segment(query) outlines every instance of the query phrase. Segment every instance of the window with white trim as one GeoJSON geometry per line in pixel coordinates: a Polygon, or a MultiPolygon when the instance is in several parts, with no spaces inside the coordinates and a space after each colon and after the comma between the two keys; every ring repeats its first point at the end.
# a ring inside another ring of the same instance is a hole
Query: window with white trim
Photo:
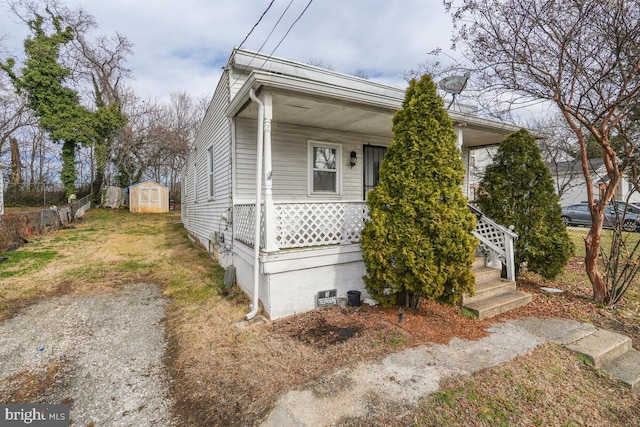
{"type": "Polygon", "coordinates": [[[212,146],[208,149],[207,156],[207,163],[208,185],[208,197],[213,199],[214,195],[214,147],[212,146]]]}
{"type": "Polygon", "coordinates": [[[309,164],[309,193],[319,195],[323,194],[332,195],[340,194],[341,164],[342,155],[341,152],[342,147],[338,144],[316,141],[308,141],[309,164]]]}
{"type": "Polygon", "coordinates": [[[194,160],[193,171],[193,197],[194,203],[197,203],[198,199],[197,170],[197,164],[194,160]]]}

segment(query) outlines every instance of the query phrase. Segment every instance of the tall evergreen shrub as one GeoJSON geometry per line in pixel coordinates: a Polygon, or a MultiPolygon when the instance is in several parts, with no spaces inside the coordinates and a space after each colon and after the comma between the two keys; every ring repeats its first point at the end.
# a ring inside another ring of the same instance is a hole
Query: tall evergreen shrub
{"type": "Polygon", "coordinates": [[[470,270],[477,242],[471,234],[475,226],[475,218],[470,212],[461,189],[464,173],[460,152],[457,147],[453,124],[436,92],[436,88],[430,76],[426,75],[419,80],[412,80],[406,92],[403,108],[393,117],[394,140],[385,155],[378,185],[369,193],[367,202],[370,218],[366,223],[362,233],[362,250],[367,272],[365,281],[368,292],[385,305],[399,304],[416,308],[421,297],[449,303],[459,302],[464,292],[473,292],[474,278],[470,270]]]}
{"type": "Polygon", "coordinates": [[[558,196],[555,192],[552,177],[541,157],[539,149],[533,136],[523,129],[506,138],[499,146],[491,164],[487,167],[479,188],[478,205],[485,214],[501,224],[514,226],[514,230],[519,236],[515,244],[515,260],[517,269],[525,262],[528,270],[535,272],[549,279],[556,277],[562,270],[573,253],[574,248],[561,219],[561,209],[558,196]]]}

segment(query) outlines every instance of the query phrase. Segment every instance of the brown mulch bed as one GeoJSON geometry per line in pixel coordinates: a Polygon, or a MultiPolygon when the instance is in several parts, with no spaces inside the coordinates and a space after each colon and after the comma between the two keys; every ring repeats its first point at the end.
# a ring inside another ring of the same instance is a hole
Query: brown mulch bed
{"type": "Polygon", "coordinates": [[[454,337],[475,340],[488,336],[486,330],[490,322],[480,321],[464,316],[459,308],[447,306],[423,300],[418,310],[404,310],[400,311],[396,308],[386,308],[364,305],[357,307],[338,308],[334,307],[291,316],[273,323],[273,334],[282,334],[318,348],[326,348],[330,345],[346,341],[351,338],[374,333],[389,336],[398,335],[398,341],[405,345],[416,345],[428,343],[437,343],[446,344],[454,337]]]}
{"type": "MultiPolygon", "coordinates": [[[[634,348],[640,348],[640,301],[631,301],[626,297],[615,307],[607,307],[594,303],[590,287],[585,286],[584,279],[575,279],[584,275],[584,265],[581,258],[575,257],[569,261],[563,276],[567,279],[550,282],[533,273],[523,272],[518,281],[518,289],[532,294],[532,302],[525,306],[493,318],[480,321],[470,318],[458,306],[448,306],[423,300],[418,310],[405,310],[368,306],[341,308],[335,307],[292,316],[273,322],[271,332],[275,337],[292,338],[303,344],[325,351],[337,345],[345,345],[355,352],[365,350],[361,346],[348,342],[355,338],[364,341],[385,338],[381,341],[388,346],[398,348],[433,343],[447,344],[454,336],[463,339],[476,340],[487,336],[487,330],[492,323],[512,319],[528,317],[572,319],[623,334],[632,338],[634,348]],[[560,289],[563,293],[549,293],[542,291],[540,287],[551,287],[560,289]]],[[[373,352],[367,356],[375,356],[378,352],[373,352]]]]}
{"type": "MultiPolygon", "coordinates": [[[[496,317],[481,321],[467,317],[459,307],[444,305],[422,300],[419,310],[403,310],[402,322],[398,308],[369,307],[365,305],[355,308],[330,308],[288,317],[273,323],[273,332],[295,338],[304,343],[320,348],[343,342],[355,336],[361,336],[370,331],[395,331],[401,333],[409,346],[431,343],[447,343],[454,337],[475,340],[485,337],[487,328],[494,322],[524,317],[557,318],[573,319],[624,334],[632,338],[634,347],[640,349],[640,302],[629,301],[625,298],[615,307],[606,307],[594,303],[590,289],[583,284],[573,283],[569,280],[550,282],[534,274],[526,272],[518,279],[518,289],[532,294],[532,302],[525,306],[496,317]],[[545,293],[540,287],[552,287],[564,291],[557,294],[545,293]]],[[[581,258],[574,256],[567,265],[564,276],[570,278],[584,274],[584,266],[581,258]]]]}

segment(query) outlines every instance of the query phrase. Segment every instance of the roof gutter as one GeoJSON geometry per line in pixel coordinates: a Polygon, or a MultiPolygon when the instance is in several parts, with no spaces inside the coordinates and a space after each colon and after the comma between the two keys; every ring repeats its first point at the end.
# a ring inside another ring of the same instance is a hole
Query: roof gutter
{"type": "Polygon", "coordinates": [[[394,88],[390,88],[385,92],[373,93],[360,89],[343,87],[323,82],[315,82],[299,77],[279,75],[262,71],[253,71],[234,97],[231,103],[225,110],[226,117],[232,117],[240,111],[249,97],[250,90],[256,90],[262,86],[294,93],[323,97],[346,102],[380,108],[394,112],[401,108],[404,92],[394,88]]]}
{"type": "Polygon", "coordinates": [[[261,198],[262,176],[263,140],[264,114],[264,105],[256,95],[255,91],[252,87],[249,94],[251,99],[258,104],[258,120],[257,143],[256,188],[255,215],[254,254],[254,263],[253,267],[254,277],[253,301],[251,310],[245,317],[246,321],[252,319],[257,313],[259,309],[259,289],[260,267],[259,263],[261,230],[260,226],[261,220],[261,198]]]}

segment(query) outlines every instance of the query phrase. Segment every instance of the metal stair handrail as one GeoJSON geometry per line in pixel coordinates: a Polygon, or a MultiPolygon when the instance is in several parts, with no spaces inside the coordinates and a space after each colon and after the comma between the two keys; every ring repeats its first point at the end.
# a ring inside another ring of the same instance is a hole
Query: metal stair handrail
{"type": "Polygon", "coordinates": [[[515,281],[515,253],[514,242],[519,236],[510,229],[504,226],[499,224],[487,216],[475,206],[468,204],[469,209],[476,215],[477,220],[476,225],[476,230],[472,233],[479,241],[481,249],[495,254],[506,267],[507,279],[515,281]]]}

